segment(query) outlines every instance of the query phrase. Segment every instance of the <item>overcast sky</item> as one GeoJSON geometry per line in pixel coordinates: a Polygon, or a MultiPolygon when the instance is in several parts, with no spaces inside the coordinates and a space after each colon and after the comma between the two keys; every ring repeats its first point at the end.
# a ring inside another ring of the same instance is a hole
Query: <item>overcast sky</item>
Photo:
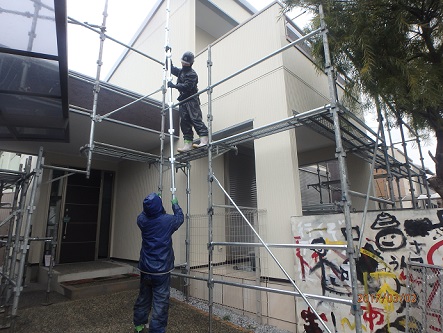
{"type": "MultiPolygon", "coordinates": [[[[107,35],[125,44],[129,44],[141,24],[157,2],[157,0],[108,0],[108,15],[106,19],[107,35]]],[[[68,24],[68,61],[69,69],[94,77],[96,76],[100,41],[98,34],[82,26],[68,24]]],[[[102,25],[105,0],[67,0],[67,8],[68,16],[78,21],[98,25],[102,25]]],[[[105,78],[125,48],[110,40],[105,39],[101,73],[101,79],[105,78]]],[[[435,172],[435,165],[427,154],[428,150],[435,154],[435,146],[432,141],[427,143],[422,142],[422,151],[426,167],[435,172]]],[[[421,165],[419,153],[414,144],[408,143],[408,154],[416,165],[421,165]]],[[[259,10],[268,5],[273,0],[248,0],[249,3],[259,10]]],[[[296,23],[303,27],[309,19],[308,14],[302,14],[297,18],[296,23]]],[[[375,118],[370,116],[365,120],[376,132],[378,126],[375,118]]],[[[400,135],[393,131],[393,142],[400,142],[400,135]]],[[[300,10],[292,15],[297,16],[300,10]]],[[[401,145],[395,146],[402,150],[401,145]]]]}

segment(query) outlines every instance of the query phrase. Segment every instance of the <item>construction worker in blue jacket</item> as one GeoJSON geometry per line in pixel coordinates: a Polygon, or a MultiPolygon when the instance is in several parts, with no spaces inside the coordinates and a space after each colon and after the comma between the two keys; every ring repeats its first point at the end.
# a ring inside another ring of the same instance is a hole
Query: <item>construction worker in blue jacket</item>
{"type": "Polygon", "coordinates": [[[134,305],[134,314],[133,319],[135,327],[135,332],[165,333],[168,319],[170,288],[170,274],[174,267],[174,253],[172,243],[172,234],[184,223],[184,216],[182,210],[178,204],[177,198],[172,200],[172,208],[174,215],[166,214],[162,201],[159,195],[155,193],[151,193],[143,200],[143,210],[139,215],[137,219],[137,224],[141,231],[142,241],[139,263],[138,267],[140,271],[140,285],[139,294],[134,305]],[[151,320],[148,319],[151,312],[151,320]]]}
{"type": "Polygon", "coordinates": [[[171,65],[171,74],[177,77],[177,83],[175,84],[169,80],[168,87],[177,89],[180,94],[177,101],[185,101],[179,105],[180,121],[180,126],[183,134],[184,142],[184,147],[176,149],[180,152],[190,151],[193,147],[197,148],[205,146],[208,144],[208,129],[202,119],[199,96],[196,96],[187,100],[187,98],[197,93],[198,75],[192,67],[194,60],[194,54],[188,51],[183,54],[181,59],[182,69],[178,68],[171,65]],[[193,145],[193,140],[194,136],[193,127],[200,138],[200,143],[193,145]]]}

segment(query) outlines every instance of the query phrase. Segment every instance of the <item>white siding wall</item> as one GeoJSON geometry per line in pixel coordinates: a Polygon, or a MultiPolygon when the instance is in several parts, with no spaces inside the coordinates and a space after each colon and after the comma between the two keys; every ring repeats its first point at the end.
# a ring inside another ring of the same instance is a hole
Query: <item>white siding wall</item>
{"type": "MultiPolygon", "coordinates": [[[[147,164],[126,161],[121,163],[116,180],[115,211],[115,217],[112,230],[112,246],[111,257],[134,260],[138,259],[141,243],[140,231],[137,226],[136,221],[138,215],[142,210],[142,204],[143,200],[149,193],[158,191],[158,173],[155,168],[148,168],[147,164]]],[[[169,205],[164,205],[170,214],[171,210],[169,205]]]]}
{"type": "MultiPolygon", "coordinates": [[[[160,88],[163,82],[163,66],[145,57],[131,51],[128,56],[118,68],[110,79],[110,83],[118,85],[141,94],[146,94],[155,91],[160,88]]],[[[183,53],[188,50],[195,52],[195,5],[193,1],[181,0],[171,1],[169,28],[170,45],[172,46],[173,62],[177,67],[180,63],[180,58],[183,53]]],[[[133,47],[138,50],[162,62],[166,59],[164,50],[165,42],[165,36],[166,2],[164,2],[155,13],[144,30],[136,41],[133,47]]],[[[160,93],[152,97],[162,100],[160,93]]]]}
{"type": "Polygon", "coordinates": [[[199,28],[196,28],[196,45],[195,49],[197,53],[204,49],[215,40],[215,37],[214,37],[205,31],[199,28]]]}
{"type": "MultiPolygon", "coordinates": [[[[267,210],[267,225],[264,231],[267,242],[287,243],[292,241],[289,224],[290,216],[301,213],[298,168],[295,146],[295,136],[293,130],[254,141],[255,150],[258,202],[258,208],[267,210]]],[[[213,92],[213,130],[218,131],[230,126],[253,119],[255,128],[286,118],[290,113],[285,96],[284,70],[281,55],[277,55],[216,87],[213,92]]],[[[212,80],[213,84],[238,71],[282,47],[284,40],[283,22],[278,20],[280,7],[275,5],[221,39],[212,45],[212,80]]],[[[201,87],[206,81],[206,67],[207,51],[199,55],[195,66],[200,76],[201,87]]],[[[293,258],[284,254],[279,250],[272,250],[284,267],[292,267],[293,258]]],[[[269,274],[275,277],[285,277],[280,271],[269,259],[269,274]]],[[[203,110],[207,112],[207,98],[202,96],[203,110]]]]}
{"type": "Polygon", "coordinates": [[[11,170],[18,171],[20,166],[20,162],[21,160],[20,156],[15,153],[5,152],[1,152],[0,150],[0,169],[11,170]]]}

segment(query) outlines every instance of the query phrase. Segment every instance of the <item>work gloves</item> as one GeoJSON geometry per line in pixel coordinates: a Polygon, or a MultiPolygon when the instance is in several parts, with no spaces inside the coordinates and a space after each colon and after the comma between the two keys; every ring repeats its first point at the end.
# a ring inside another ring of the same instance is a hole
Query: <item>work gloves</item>
{"type": "MultiPolygon", "coordinates": [[[[165,52],[167,52],[173,49],[169,46],[166,46],[165,48],[165,52]]],[[[168,58],[166,58],[165,61],[165,67],[168,71],[168,58]]],[[[171,67],[173,67],[172,60],[171,61],[171,67]]]]}

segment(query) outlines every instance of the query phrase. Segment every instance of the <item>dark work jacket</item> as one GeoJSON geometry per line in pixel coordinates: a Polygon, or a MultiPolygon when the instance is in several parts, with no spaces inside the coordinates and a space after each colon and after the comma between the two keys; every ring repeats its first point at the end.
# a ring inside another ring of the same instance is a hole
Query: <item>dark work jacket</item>
{"type": "Polygon", "coordinates": [[[166,214],[162,204],[161,198],[155,193],[151,193],[144,199],[143,206],[143,212],[138,215],[137,224],[141,231],[142,239],[142,245],[140,253],[139,268],[142,272],[156,274],[170,272],[174,267],[174,254],[171,235],[184,223],[184,216],[182,210],[178,204],[172,204],[174,215],[166,214]]]}
{"type": "MultiPolygon", "coordinates": [[[[193,70],[191,66],[185,66],[181,69],[177,68],[178,67],[171,66],[171,74],[178,77],[176,85],[176,88],[179,90],[180,94],[176,100],[181,101],[197,93],[198,91],[197,85],[198,83],[198,77],[197,73],[193,70]]],[[[194,98],[198,99],[198,95],[194,98]]]]}

